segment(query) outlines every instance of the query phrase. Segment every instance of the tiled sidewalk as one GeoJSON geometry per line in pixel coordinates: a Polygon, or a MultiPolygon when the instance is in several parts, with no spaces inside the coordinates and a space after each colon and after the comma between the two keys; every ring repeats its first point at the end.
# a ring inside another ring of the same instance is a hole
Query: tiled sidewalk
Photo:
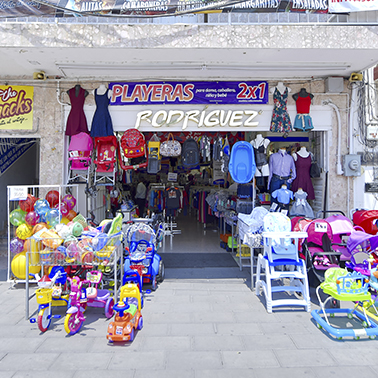
{"type": "MultiPolygon", "coordinates": [[[[249,284],[250,274],[245,271],[240,272],[238,268],[208,268],[196,270],[195,275],[184,269],[167,269],[165,280],[156,291],[146,296],[143,312],[145,328],[137,333],[133,343],[124,345],[107,345],[106,334],[108,322],[100,309],[89,308],[86,314],[86,320],[80,334],[67,337],[63,326],[65,310],[61,308],[54,308],[54,314],[62,315],[61,319],[55,319],[47,332],[41,335],[36,323],[32,324],[25,320],[25,292],[22,284],[12,288],[5,282],[0,282],[0,377],[91,377],[176,378],[271,377],[341,377],[346,378],[360,376],[366,378],[377,377],[378,360],[375,356],[378,351],[378,340],[336,341],[319,331],[311,319],[311,315],[301,310],[277,310],[272,314],[267,314],[263,301],[250,291],[249,284]]],[[[37,308],[34,297],[30,302],[32,312],[37,308]]]]}

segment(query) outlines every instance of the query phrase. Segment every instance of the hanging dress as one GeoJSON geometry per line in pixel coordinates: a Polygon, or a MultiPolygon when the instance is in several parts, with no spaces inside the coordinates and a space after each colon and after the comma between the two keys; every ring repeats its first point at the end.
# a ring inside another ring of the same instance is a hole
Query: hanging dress
{"type": "Polygon", "coordinates": [[[76,96],[76,88],[74,87],[68,91],[71,105],[71,109],[68,117],[67,122],[65,134],[66,135],[70,136],[78,134],[81,132],[89,133],[87,123],[86,117],[84,113],[84,109],[83,108],[86,96],[85,97],[86,91],[80,86],[78,96],[76,96]]]}
{"type": "Polygon", "coordinates": [[[287,110],[288,91],[287,87],[282,95],[276,87],[273,97],[274,103],[274,107],[271,122],[270,131],[273,132],[284,132],[284,133],[293,131],[291,122],[290,117],[287,110]]]}
{"type": "Polygon", "coordinates": [[[96,110],[93,117],[90,136],[95,137],[99,137],[110,136],[114,134],[113,129],[112,120],[108,108],[110,100],[108,94],[109,89],[102,95],[98,94],[96,88],[95,93],[96,110]]]}
{"type": "Polygon", "coordinates": [[[295,161],[296,175],[296,179],[292,182],[291,191],[296,192],[301,187],[308,195],[308,199],[311,200],[315,199],[315,195],[313,186],[310,175],[310,169],[312,160],[310,153],[308,157],[304,158],[297,154],[297,160],[295,161]]]}
{"type": "Polygon", "coordinates": [[[290,216],[302,216],[310,218],[314,218],[314,214],[313,210],[309,204],[306,199],[307,195],[306,191],[301,193],[297,192],[294,195],[295,202],[293,204],[290,210],[290,216]]]}
{"type": "Polygon", "coordinates": [[[296,101],[296,104],[297,114],[294,123],[294,129],[297,130],[304,131],[308,131],[313,129],[313,124],[311,116],[309,115],[311,102],[312,99],[310,95],[304,96],[306,97],[301,97],[299,94],[296,101]]]}

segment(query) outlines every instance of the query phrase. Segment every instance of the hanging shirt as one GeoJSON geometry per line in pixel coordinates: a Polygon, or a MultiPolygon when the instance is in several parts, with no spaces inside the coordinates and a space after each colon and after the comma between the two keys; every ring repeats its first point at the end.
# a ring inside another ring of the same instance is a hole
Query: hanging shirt
{"type": "Polygon", "coordinates": [[[139,182],[136,189],[136,193],[135,198],[138,199],[145,199],[146,197],[146,186],[142,183],[144,182],[139,182]]]}
{"type": "Polygon", "coordinates": [[[175,187],[170,187],[165,190],[166,204],[166,208],[169,209],[176,209],[180,208],[181,202],[180,203],[181,196],[181,190],[175,187]]]}
{"type": "Polygon", "coordinates": [[[270,183],[271,179],[273,175],[277,175],[281,177],[290,177],[287,182],[291,183],[296,177],[296,172],[294,158],[285,151],[281,150],[280,151],[271,155],[269,159],[269,177],[268,182],[270,183]]]}
{"type": "Polygon", "coordinates": [[[279,188],[281,189],[276,190],[272,193],[272,197],[277,199],[278,202],[284,204],[289,204],[291,199],[293,199],[293,192],[287,189],[279,188]]]}

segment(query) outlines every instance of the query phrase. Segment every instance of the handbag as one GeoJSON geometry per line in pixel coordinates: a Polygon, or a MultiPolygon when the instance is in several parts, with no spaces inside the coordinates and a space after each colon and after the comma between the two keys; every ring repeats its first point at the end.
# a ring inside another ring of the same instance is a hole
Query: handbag
{"type": "Polygon", "coordinates": [[[320,168],[316,160],[312,162],[310,168],[310,177],[313,178],[319,178],[321,174],[320,168]]]}
{"type": "Polygon", "coordinates": [[[167,140],[161,143],[160,148],[160,155],[168,157],[177,157],[181,155],[181,145],[178,141],[174,140],[173,134],[169,132],[167,140]]]}

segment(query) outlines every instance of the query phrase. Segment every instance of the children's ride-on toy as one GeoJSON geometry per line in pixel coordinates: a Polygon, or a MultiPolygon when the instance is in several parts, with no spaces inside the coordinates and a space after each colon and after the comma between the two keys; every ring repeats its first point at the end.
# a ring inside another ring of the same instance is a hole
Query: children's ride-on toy
{"type": "MultiPolygon", "coordinates": [[[[64,285],[67,279],[67,276],[62,267],[54,267],[51,271],[49,276],[44,276],[38,283],[39,288],[36,291],[36,297],[38,305],[38,314],[37,323],[41,332],[46,332],[51,323],[52,313],[52,306],[67,306],[68,300],[68,295],[62,295],[62,285],[64,285]]],[[[31,322],[35,322],[35,319],[30,319],[31,322]]]]}
{"type": "Polygon", "coordinates": [[[102,272],[98,271],[91,271],[86,273],[86,281],[90,282],[90,286],[86,288],[87,306],[92,307],[98,307],[105,308],[105,315],[108,319],[112,317],[114,313],[113,311],[114,301],[113,297],[110,296],[110,291],[105,289],[98,289],[98,286],[102,279],[102,272]]]}
{"type": "Polygon", "coordinates": [[[65,319],[64,324],[65,331],[69,334],[72,335],[79,332],[85,319],[83,314],[87,306],[87,301],[86,290],[82,285],[90,282],[86,280],[82,280],[78,277],[72,277],[74,278],[67,277],[71,285],[71,291],[69,295],[69,301],[65,319]]]}
{"type": "Polygon", "coordinates": [[[369,290],[369,279],[360,273],[355,271],[351,273],[347,270],[343,268],[329,268],[325,273],[325,279],[316,290],[321,309],[312,311],[312,316],[316,322],[319,329],[324,329],[331,335],[341,340],[344,337],[351,337],[357,340],[364,336],[374,340],[378,334],[378,324],[373,321],[367,316],[366,307],[370,306],[373,302],[369,290]],[[362,326],[358,328],[346,325],[343,329],[340,325],[334,326],[329,319],[342,314],[346,314],[350,322],[353,320],[362,326]],[[326,303],[333,298],[340,301],[348,301],[356,303],[353,309],[333,308],[326,308],[326,303]],[[320,289],[329,296],[323,303],[319,293],[320,289]],[[363,313],[356,310],[359,306],[363,313]]]}
{"type": "Polygon", "coordinates": [[[143,318],[141,312],[141,296],[139,288],[136,284],[128,283],[121,288],[120,297],[120,301],[112,308],[116,313],[114,321],[109,323],[107,338],[109,342],[115,342],[134,341],[135,329],[140,330],[143,328],[143,318]]]}

